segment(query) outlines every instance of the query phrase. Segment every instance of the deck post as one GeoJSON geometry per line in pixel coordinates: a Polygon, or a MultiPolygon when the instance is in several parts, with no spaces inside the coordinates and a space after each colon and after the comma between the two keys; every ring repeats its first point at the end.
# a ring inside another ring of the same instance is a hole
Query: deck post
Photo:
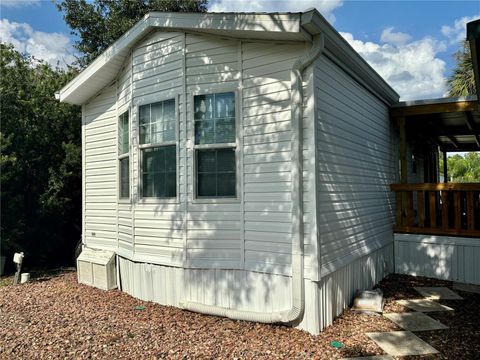
{"type": "Polygon", "coordinates": [[[444,149],[443,151],[443,169],[444,183],[448,183],[448,179],[447,164],[447,153],[444,149]]]}
{"type": "Polygon", "coordinates": [[[404,116],[398,118],[398,123],[400,135],[400,179],[401,183],[407,183],[407,156],[406,151],[407,153],[406,132],[406,121],[404,116]]]}
{"type": "MultiPolygon", "coordinates": [[[[400,138],[400,181],[402,184],[406,184],[408,179],[407,176],[407,156],[406,151],[407,153],[406,132],[406,120],[404,116],[402,116],[397,118],[399,128],[400,138]]],[[[404,218],[405,220],[407,215],[406,212],[407,199],[405,191],[399,197],[401,201],[399,205],[397,202],[397,207],[399,206],[401,210],[401,214],[402,224],[404,223],[404,218]]]]}

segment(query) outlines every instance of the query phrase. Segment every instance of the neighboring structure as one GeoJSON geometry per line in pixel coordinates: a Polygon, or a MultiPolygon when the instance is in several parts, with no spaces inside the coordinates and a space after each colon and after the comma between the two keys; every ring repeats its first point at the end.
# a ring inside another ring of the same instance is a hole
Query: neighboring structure
{"type": "Polygon", "coordinates": [[[471,56],[475,79],[476,91],[477,95],[480,94],[480,19],[467,23],[467,40],[469,43],[471,56]]]}
{"type": "Polygon", "coordinates": [[[405,120],[390,122],[389,110],[398,103],[398,95],[348,44],[315,9],[302,13],[243,14],[150,13],[57,94],[60,101],[82,105],[83,183],[83,241],[86,248],[105,250],[117,255],[117,280],[120,288],[138,298],[210,314],[255,321],[291,323],[313,333],[318,333],[348,306],[356,289],[370,288],[394,269],[394,245],[395,195],[389,186],[407,177],[399,174],[417,161],[407,160],[407,152],[414,149],[405,137],[405,120]]]}

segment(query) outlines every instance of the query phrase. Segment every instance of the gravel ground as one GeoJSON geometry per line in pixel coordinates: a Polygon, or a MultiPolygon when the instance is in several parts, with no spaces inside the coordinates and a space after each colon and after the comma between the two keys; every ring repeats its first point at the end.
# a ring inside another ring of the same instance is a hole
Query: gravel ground
{"type": "MultiPolygon", "coordinates": [[[[364,332],[400,330],[398,326],[383,317],[360,314],[348,310],[318,336],[312,336],[302,331],[284,326],[274,326],[236,321],[192,313],[135,299],[124,293],[115,290],[106,292],[77,283],[74,272],[50,277],[44,277],[25,285],[0,287],[0,359],[84,359],[88,358],[127,359],[153,359],[158,358],[181,359],[198,358],[203,359],[222,358],[253,359],[329,359],[382,354],[382,350],[366,336],[364,332]],[[329,345],[334,340],[344,342],[344,347],[338,350],[329,345]],[[136,306],[144,306],[144,310],[136,310],[136,306]]],[[[442,302],[456,309],[454,314],[440,313],[433,316],[452,328],[444,331],[416,333],[429,342],[441,352],[441,357],[411,357],[411,359],[479,359],[480,350],[479,311],[480,295],[458,292],[466,300],[442,302]]],[[[450,286],[450,283],[421,278],[391,275],[379,284],[387,299],[386,312],[409,311],[394,303],[394,299],[419,298],[412,286],[450,286]]]]}

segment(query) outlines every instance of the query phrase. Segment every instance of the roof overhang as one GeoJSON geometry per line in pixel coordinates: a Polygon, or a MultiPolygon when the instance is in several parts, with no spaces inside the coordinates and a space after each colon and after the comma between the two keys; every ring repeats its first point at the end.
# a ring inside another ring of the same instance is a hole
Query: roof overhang
{"type": "Polygon", "coordinates": [[[146,15],[98,57],[76,77],[57,93],[57,98],[62,102],[79,105],[85,104],[88,100],[114,81],[133,47],[142,39],[151,32],[157,29],[168,31],[188,31],[205,33],[234,38],[280,41],[311,41],[312,36],[321,33],[325,34],[325,49],[344,64],[344,69],[349,72],[389,105],[396,103],[400,96],[366,62],[327,21],[316,9],[300,13],[184,13],[152,12],[146,15]]]}
{"type": "Polygon", "coordinates": [[[479,96],[479,104],[480,102],[480,19],[478,20],[467,23],[467,39],[469,42],[472,60],[474,73],[476,84],[476,92],[479,96]]]}
{"type": "Polygon", "coordinates": [[[400,102],[392,107],[390,113],[392,119],[404,118],[408,137],[417,139],[423,143],[432,143],[438,145],[442,151],[480,151],[480,113],[478,110],[477,96],[472,96],[453,98],[445,98],[404,102],[400,102]]]}

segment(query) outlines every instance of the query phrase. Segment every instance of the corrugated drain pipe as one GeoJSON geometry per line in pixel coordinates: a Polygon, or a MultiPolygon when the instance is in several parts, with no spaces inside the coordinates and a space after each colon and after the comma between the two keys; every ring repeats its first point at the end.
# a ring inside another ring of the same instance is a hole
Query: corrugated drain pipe
{"type": "Polygon", "coordinates": [[[180,304],[184,309],[205,314],[225,317],[233,319],[265,323],[294,323],[301,319],[305,308],[304,285],[304,259],[303,226],[303,197],[302,192],[303,158],[302,154],[303,144],[303,71],[322,53],[324,46],[324,38],[322,33],[313,37],[312,46],[309,51],[298,59],[294,64],[291,71],[291,121],[292,127],[291,144],[292,160],[291,158],[292,193],[292,307],[286,310],[268,313],[238,310],[202,304],[194,302],[184,302],[180,304]]]}

